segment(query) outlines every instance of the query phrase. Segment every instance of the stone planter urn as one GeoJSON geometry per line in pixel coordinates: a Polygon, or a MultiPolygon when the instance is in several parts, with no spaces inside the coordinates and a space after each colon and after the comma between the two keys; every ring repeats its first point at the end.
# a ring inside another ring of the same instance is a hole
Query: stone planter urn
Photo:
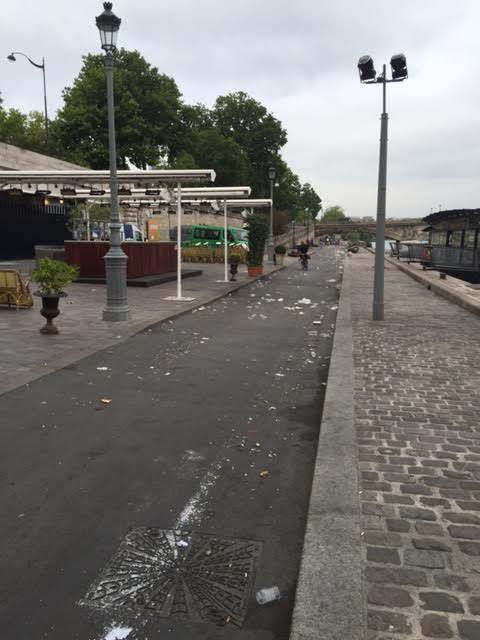
{"type": "Polygon", "coordinates": [[[68,295],[63,292],[55,295],[51,294],[49,295],[45,295],[40,292],[35,292],[35,295],[41,297],[42,301],[42,306],[40,313],[46,320],[46,324],[40,329],[40,333],[47,335],[55,335],[59,333],[57,327],[53,324],[53,320],[60,314],[59,305],[59,299],[68,295]]]}
{"type": "Polygon", "coordinates": [[[232,263],[234,262],[230,263],[230,272],[231,276],[230,281],[236,281],[235,275],[236,276],[238,272],[238,263],[232,263]]]}

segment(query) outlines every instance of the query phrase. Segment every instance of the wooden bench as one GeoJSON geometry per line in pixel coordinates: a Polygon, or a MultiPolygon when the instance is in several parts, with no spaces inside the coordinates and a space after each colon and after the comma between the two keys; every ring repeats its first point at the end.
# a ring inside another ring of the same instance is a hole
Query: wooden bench
{"type": "Polygon", "coordinates": [[[11,269],[0,269],[0,305],[8,305],[9,307],[24,308],[28,308],[33,306],[33,300],[29,289],[29,285],[28,281],[24,282],[21,277],[18,271],[11,269]]]}

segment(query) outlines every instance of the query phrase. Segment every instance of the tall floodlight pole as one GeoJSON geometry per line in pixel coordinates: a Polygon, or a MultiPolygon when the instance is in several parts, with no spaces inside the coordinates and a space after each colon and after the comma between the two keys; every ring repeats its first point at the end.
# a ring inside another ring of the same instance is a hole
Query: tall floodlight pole
{"type": "Polygon", "coordinates": [[[274,263],[274,246],[273,223],[273,197],[274,185],[276,177],[276,171],[275,167],[271,166],[268,170],[268,176],[270,184],[270,198],[271,202],[270,206],[269,229],[269,233],[267,247],[267,254],[269,262],[274,263]]]}
{"type": "Polygon", "coordinates": [[[115,129],[113,79],[113,70],[114,56],[121,19],[112,13],[112,2],[103,2],[104,12],[96,18],[96,24],[99,30],[102,48],[105,52],[105,66],[107,82],[108,127],[109,139],[110,185],[111,208],[110,217],[110,247],[104,258],[105,262],[107,295],[106,306],[103,312],[103,321],[124,321],[130,319],[131,315],[127,299],[126,267],[128,259],[121,246],[121,226],[118,205],[118,186],[115,129]]]}
{"type": "Polygon", "coordinates": [[[358,66],[361,82],[367,84],[382,83],[383,105],[381,117],[381,127],[378,184],[376,233],[373,301],[372,318],[375,322],[384,320],[384,265],[385,241],[386,193],[387,161],[388,129],[388,114],[386,110],[386,83],[404,81],[408,76],[405,54],[398,54],[391,57],[392,79],[387,80],[386,67],[384,63],[382,74],[377,77],[372,58],[367,55],[359,59],[358,66]]]}
{"type": "Polygon", "coordinates": [[[42,58],[42,64],[37,63],[30,59],[30,57],[25,54],[21,52],[13,52],[7,57],[9,61],[15,62],[16,60],[15,56],[20,55],[26,58],[33,66],[42,70],[43,74],[44,103],[45,132],[45,146],[48,146],[48,121],[47,100],[46,83],[45,64],[45,60],[46,59],[42,58]]]}

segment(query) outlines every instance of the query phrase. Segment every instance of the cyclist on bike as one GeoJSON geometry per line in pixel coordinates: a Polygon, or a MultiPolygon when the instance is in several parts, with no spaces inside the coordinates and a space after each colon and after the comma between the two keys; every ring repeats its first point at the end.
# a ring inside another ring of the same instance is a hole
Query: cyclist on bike
{"type": "Polygon", "coordinates": [[[308,261],[310,257],[308,253],[309,250],[309,246],[302,239],[301,244],[297,246],[297,249],[299,256],[300,261],[302,265],[302,268],[306,270],[308,269],[308,261]]]}

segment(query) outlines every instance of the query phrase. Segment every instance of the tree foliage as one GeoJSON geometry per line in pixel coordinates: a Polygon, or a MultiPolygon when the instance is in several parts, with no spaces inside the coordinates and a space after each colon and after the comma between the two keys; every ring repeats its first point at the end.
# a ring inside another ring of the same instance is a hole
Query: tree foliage
{"type": "MultiPolygon", "coordinates": [[[[180,138],[181,124],[181,108],[180,93],[174,80],[163,74],[149,64],[138,52],[121,49],[115,56],[114,73],[115,120],[118,164],[120,168],[127,168],[127,159],[137,167],[142,168],[158,163],[162,152],[170,154],[180,138]]],[[[106,168],[109,164],[106,87],[103,55],[88,55],[83,58],[83,67],[71,87],[67,87],[63,93],[64,105],[57,115],[56,132],[59,142],[72,160],[86,163],[94,169],[106,168]]]]}
{"type": "Polygon", "coordinates": [[[266,197],[268,193],[268,168],[278,156],[281,148],[287,143],[287,135],[279,120],[267,111],[266,107],[244,92],[241,91],[218,97],[212,110],[212,120],[214,125],[223,136],[233,139],[244,151],[248,159],[249,165],[247,178],[252,190],[253,195],[259,197],[266,197]]]}
{"type": "Polygon", "coordinates": [[[347,220],[346,218],[344,210],[340,205],[335,205],[327,208],[324,213],[321,219],[321,222],[328,223],[335,223],[347,220]]]}
{"type": "MultiPolygon", "coordinates": [[[[290,221],[304,210],[314,219],[321,209],[321,199],[309,183],[302,184],[300,179],[281,156],[281,151],[287,141],[287,133],[282,124],[264,105],[242,90],[218,97],[211,109],[202,104],[190,105],[184,103],[174,79],[162,74],[136,51],[119,50],[115,55],[114,68],[115,113],[117,160],[119,168],[128,168],[130,163],[142,169],[150,166],[184,169],[195,168],[214,169],[217,175],[216,184],[220,186],[249,185],[252,189],[252,197],[270,197],[269,166],[275,166],[277,176],[273,194],[275,210],[285,212],[290,221]]],[[[41,112],[24,114],[16,109],[4,110],[0,99],[0,140],[27,149],[44,153],[95,169],[109,168],[109,156],[106,81],[103,55],[86,55],[81,70],[71,85],[63,90],[63,106],[49,123],[49,146],[45,147],[45,124],[41,112]]]]}
{"type": "Polygon", "coordinates": [[[33,151],[44,153],[48,150],[45,143],[45,119],[42,113],[35,111],[25,114],[14,108],[7,110],[2,109],[0,100],[0,141],[33,151]]]}

